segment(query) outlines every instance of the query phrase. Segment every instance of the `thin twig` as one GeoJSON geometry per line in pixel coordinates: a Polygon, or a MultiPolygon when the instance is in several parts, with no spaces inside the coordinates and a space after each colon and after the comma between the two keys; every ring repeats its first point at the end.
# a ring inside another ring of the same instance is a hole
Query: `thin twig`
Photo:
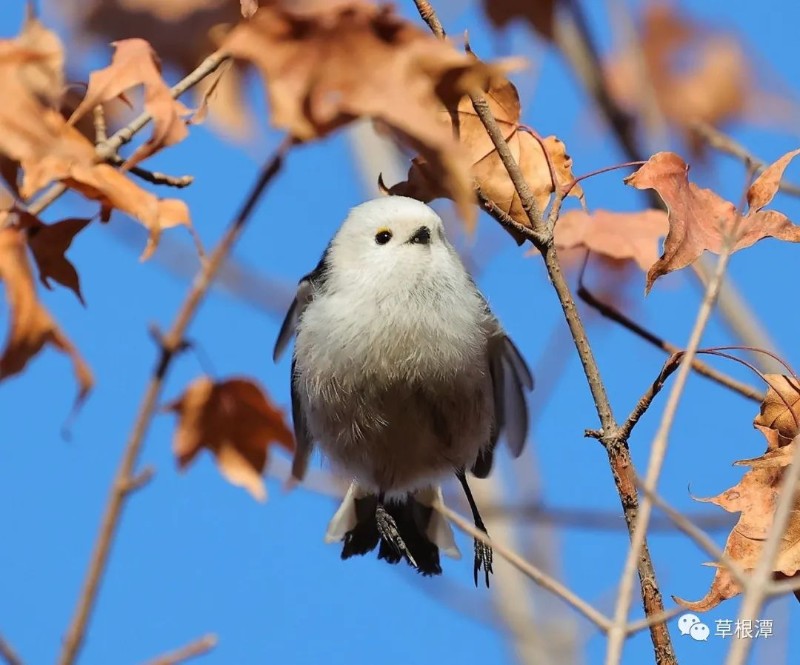
{"type": "MultiPolygon", "coordinates": [[[[753,620],[759,616],[763,605],[768,596],[768,591],[772,578],[775,564],[790,517],[794,511],[797,497],[797,487],[800,480],[800,434],[793,439],[794,448],[790,465],[786,469],[782,480],[780,493],[769,532],[741,603],[738,620],[753,620]]],[[[739,639],[733,641],[725,665],[745,665],[753,640],[739,639]]]]}
{"type": "MultiPolygon", "coordinates": [[[[637,519],[638,499],[635,487],[635,470],[626,442],[617,437],[617,425],[612,412],[611,405],[583,324],[559,262],[551,228],[546,223],[520,168],[514,158],[498,124],[483,96],[473,93],[470,97],[474,110],[484,126],[515,188],[531,228],[526,235],[542,254],[551,283],[556,292],[583,368],[603,431],[602,442],[607,452],[609,463],[624,512],[627,526],[631,535],[637,519]]],[[[645,611],[648,616],[663,612],[664,608],[649,550],[645,544],[641,549],[638,568],[645,611]]],[[[663,625],[655,625],[650,628],[658,665],[673,665],[675,658],[669,633],[663,625]]],[[[425,12],[422,16],[436,34],[436,15],[429,3],[423,2],[425,12]]],[[[556,198],[565,196],[562,189],[556,190],[556,198]]]]}
{"type": "Polygon", "coordinates": [[[208,634],[176,650],[165,654],[147,662],[146,665],[177,665],[191,659],[205,654],[214,648],[217,644],[218,640],[216,635],[212,634],[208,634]]]}
{"type": "MultiPolygon", "coordinates": [[[[699,348],[701,340],[714,308],[730,258],[736,232],[745,200],[745,187],[735,223],[725,239],[714,274],[708,285],[688,341],[684,355],[686,362],[681,364],[671,390],[657,431],[651,446],[651,451],[643,487],[646,491],[639,512],[620,582],[613,620],[614,624],[609,633],[606,655],[606,665],[616,665],[621,662],[634,575],[641,552],[646,545],[646,534],[653,505],[652,497],[656,492],[656,488],[665,460],[669,437],[679,404],[692,369],[691,364],[699,348]]],[[[748,173],[747,185],[753,176],[748,173]]]]}
{"type": "MultiPolygon", "coordinates": [[[[682,349],[658,336],[631,319],[608,303],[604,303],[594,296],[586,287],[581,284],[578,289],[578,296],[585,302],[603,316],[617,323],[656,347],[670,354],[681,353],[682,349]]],[[[691,364],[692,369],[699,374],[745,397],[758,403],[763,402],[764,394],[760,391],[745,383],[741,382],[695,358],[691,364]]]]}
{"type": "Polygon", "coordinates": [[[0,657],[5,661],[7,665],[23,665],[23,662],[16,652],[6,640],[0,635],[0,657]]]}
{"type": "Polygon", "coordinates": [[[674,607],[668,610],[664,610],[662,613],[645,617],[639,620],[633,621],[627,625],[626,630],[627,635],[630,636],[644,630],[648,629],[657,624],[666,624],[670,619],[686,611],[681,607],[674,607]]]}
{"type": "MultiPolygon", "coordinates": [[[[697,121],[691,125],[691,130],[700,136],[711,147],[742,161],[746,168],[754,168],[758,174],[763,171],[769,164],[756,156],[731,137],[705,122],[697,121]]],[[[800,185],[786,182],[782,180],[778,186],[779,191],[795,196],[800,196],[800,185]]]]}
{"type": "MultiPolygon", "coordinates": [[[[563,5],[567,11],[560,12],[555,37],[557,45],[580,79],[587,91],[591,94],[623,149],[628,159],[638,161],[646,158],[637,142],[635,118],[622,109],[612,95],[602,68],[602,60],[589,28],[580,0],[564,0],[563,5]]],[[[735,335],[752,347],[776,349],[776,345],[756,315],[734,286],[729,277],[722,285],[718,299],[719,310],[727,325],[735,335]]],[[[707,257],[702,257],[690,267],[706,290],[715,266],[707,257]]],[[[654,190],[649,190],[646,194],[651,207],[666,210],[665,204],[654,190]]]]}
{"type": "Polygon", "coordinates": [[[290,142],[285,140],[262,169],[246,200],[209,258],[201,267],[170,329],[163,337],[158,361],[141,403],[138,414],[112,486],[82,591],[63,645],[59,661],[60,665],[72,665],[82,645],[115,535],[119,525],[122,509],[134,478],[134,471],[145,437],[157,408],[165,376],[173,358],[181,347],[185,333],[204,297],[267,186],[278,172],[290,142]]]}
{"type": "MultiPolygon", "coordinates": [[[[114,157],[122,146],[131,141],[134,135],[143,129],[153,117],[145,111],[127,125],[119,130],[105,142],[99,143],[96,147],[96,153],[98,161],[106,161],[114,157]]],[[[210,55],[194,70],[178,83],[171,88],[170,92],[175,99],[218,69],[217,68],[231,57],[223,51],[219,50],[210,55]]],[[[34,215],[38,215],[67,191],[67,187],[61,183],[55,183],[28,207],[28,211],[34,215]]]]}
{"type": "Polygon", "coordinates": [[[493,540],[484,532],[474,527],[472,523],[439,501],[435,507],[443,516],[467,534],[491,546],[495,552],[507,561],[518,570],[542,587],[560,598],[588,619],[602,631],[607,631],[610,625],[609,619],[569,589],[543,571],[526,561],[518,554],[498,542],[493,540]]]}
{"type": "Polygon", "coordinates": [[[634,407],[631,413],[619,429],[619,436],[623,439],[627,441],[631,434],[633,429],[640,419],[649,408],[653,401],[665,384],[668,377],[677,370],[684,354],[680,353],[678,354],[673,354],[665,363],[659,375],[640,399],[634,407]]]}

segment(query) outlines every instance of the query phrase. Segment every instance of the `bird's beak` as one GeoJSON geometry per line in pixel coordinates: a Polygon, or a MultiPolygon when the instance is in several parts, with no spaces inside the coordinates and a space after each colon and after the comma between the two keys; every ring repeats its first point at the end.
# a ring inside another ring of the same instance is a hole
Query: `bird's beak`
{"type": "Polygon", "coordinates": [[[430,243],[431,234],[430,230],[427,226],[423,226],[418,228],[411,237],[408,242],[412,244],[421,244],[426,245],[430,243]]]}

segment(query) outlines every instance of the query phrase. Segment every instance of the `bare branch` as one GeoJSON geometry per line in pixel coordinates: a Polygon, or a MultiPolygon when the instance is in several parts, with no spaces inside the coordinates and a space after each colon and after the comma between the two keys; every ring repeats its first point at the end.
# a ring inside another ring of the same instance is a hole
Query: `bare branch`
{"type": "Polygon", "coordinates": [[[187,329],[217,274],[266,188],[280,169],[285,154],[292,143],[286,139],[262,169],[246,200],[209,258],[201,267],[170,329],[162,338],[160,355],[143,398],[110,493],[82,591],[66,636],[59,660],[59,665],[73,665],[82,645],[103,575],[107,565],[110,549],[120,522],[123,507],[135,477],[134,471],[145,437],[157,408],[165,377],[173,359],[180,349],[187,329]]]}
{"type": "Polygon", "coordinates": [[[208,634],[176,650],[163,655],[147,662],[146,665],[177,665],[193,658],[206,654],[216,646],[218,641],[216,635],[212,634],[208,634]]]}
{"type": "Polygon", "coordinates": [[[604,632],[608,630],[610,623],[609,619],[566,587],[543,571],[526,561],[518,554],[498,542],[493,540],[484,532],[478,529],[470,522],[457,513],[440,502],[435,508],[446,518],[467,534],[491,546],[495,552],[536,583],[562,599],[588,619],[604,632]]]}
{"type": "Polygon", "coordinates": [[[0,657],[4,660],[7,665],[23,665],[23,661],[19,657],[16,652],[6,640],[0,635],[0,657]]]}

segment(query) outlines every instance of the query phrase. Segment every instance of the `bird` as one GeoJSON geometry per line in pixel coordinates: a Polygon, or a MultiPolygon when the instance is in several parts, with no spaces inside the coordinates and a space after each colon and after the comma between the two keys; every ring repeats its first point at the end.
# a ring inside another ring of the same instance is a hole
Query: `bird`
{"type": "MultiPolygon", "coordinates": [[[[328,526],[325,542],[342,542],[342,559],[378,550],[378,558],[394,564],[404,560],[423,575],[441,575],[440,552],[455,559],[461,557],[450,525],[435,508],[442,502],[441,483],[454,474],[466,494],[476,528],[488,534],[466,478],[468,473],[480,478],[488,477],[501,434],[514,458],[522,452],[529,428],[526,394],[533,389],[533,377],[522,355],[504,330],[446,236],[443,221],[431,207],[413,198],[387,195],[353,207],[326,248],[316,267],[301,279],[277,337],[272,358],[277,362],[294,336],[291,370],[291,405],[296,446],[291,471],[293,483],[303,479],[316,446],[334,469],[352,482],[328,526]]],[[[475,539],[473,575],[476,586],[482,569],[487,588],[492,570],[492,548],[482,540],[475,539]]]]}

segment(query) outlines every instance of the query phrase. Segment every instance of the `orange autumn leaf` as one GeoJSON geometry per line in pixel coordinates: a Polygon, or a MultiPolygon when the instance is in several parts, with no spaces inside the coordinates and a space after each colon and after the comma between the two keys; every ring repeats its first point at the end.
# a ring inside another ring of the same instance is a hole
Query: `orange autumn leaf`
{"type": "MultiPolygon", "coordinates": [[[[111,0],[58,0],[59,11],[67,18],[72,29],[72,38],[83,46],[104,46],[110,42],[132,38],[141,38],[149,42],[164,64],[174,68],[181,78],[189,73],[217,47],[212,35],[215,27],[236,22],[240,16],[241,6],[239,0],[111,0]],[[176,39],[176,35],[191,35],[191,38],[176,39]]],[[[214,124],[228,135],[240,140],[252,134],[254,124],[251,110],[244,95],[245,81],[243,66],[227,66],[224,75],[202,79],[192,91],[196,100],[205,99],[210,87],[216,83],[216,89],[208,104],[209,117],[214,124]]],[[[200,122],[195,115],[192,122],[200,122]]]]}
{"type": "Polygon", "coordinates": [[[484,84],[500,68],[482,63],[395,14],[390,6],[378,7],[359,0],[336,2],[304,2],[299,9],[295,3],[275,1],[264,4],[253,16],[233,29],[221,47],[236,57],[252,63],[259,69],[267,89],[272,124],[289,132],[298,141],[316,140],[361,117],[371,119],[423,156],[449,196],[455,200],[464,219],[471,224],[477,216],[468,161],[448,128],[437,116],[443,102],[484,84]]]}
{"type": "Polygon", "coordinates": [[[649,209],[641,211],[627,213],[598,210],[591,214],[581,210],[571,210],[561,215],[555,227],[554,236],[556,246],[561,249],[585,248],[602,256],[616,260],[633,260],[645,273],[659,257],[659,240],[666,235],[669,227],[666,213],[660,210],[649,209]]]}
{"type": "Polygon", "coordinates": [[[109,66],[91,73],[87,90],[83,99],[68,121],[73,124],[96,106],[120,97],[128,90],[141,85],[144,89],[144,108],[153,117],[153,131],[151,137],[126,160],[125,167],[130,168],[161,149],[182,141],[189,134],[184,118],[190,111],[180,102],[174,98],[162,77],[160,61],[149,43],[143,39],[127,39],[112,43],[115,53],[109,66]]]}
{"type": "Polygon", "coordinates": [[[76,404],[83,400],[93,385],[93,379],[91,371],[74,346],[57,325],[49,313],[38,300],[32,274],[27,255],[24,230],[13,225],[0,228],[0,280],[5,288],[5,295],[10,313],[10,328],[0,359],[0,380],[21,372],[30,360],[48,343],[68,356],[72,362],[79,389],[76,404]]]}
{"type": "Polygon", "coordinates": [[[774,198],[783,171],[790,160],[800,152],[796,150],[784,156],[764,171],[748,190],[750,208],[746,214],[738,215],[735,205],[708,189],[701,189],[688,180],[689,166],[676,153],[664,152],[655,154],[637,171],[625,179],[626,183],[638,189],[654,189],[668,207],[670,229],[664,244],[663,254],[648,272],[646,288],[648,292],[657,278],[690,265],[706,251],[720,253],[728,236],[734,234],[732,252],[748,247],[764,238],[771,237],[790,242],[800,242],[800,229],[780,212],[761,209],[774,198]]]}
{"type": "MultiPolygon", "coordinates": [[[[737,465],[750,467],[738,484],[715,497],[696,499],[717,505],[729,512],[739,513],[740,517],[727,539],[724,553],[747,573],[756,567],[772,525],[786,468],[792,461],[800,427],[796,418],[800,412],[800,384],[792,377],[770,374],[764,377],[770,386],[754,424],[766,437],[767,449],[761,457],[737,461],[737,465]]],[[[800,493],[796,493],[791,516],[782,535],[777,558],[772,572],[776,578],[793,577],[800,571],[800,493]]],[[[697,601],[688,601],[675,597],[676,602],[693,611],[706,611],[715,607],[721,602],[741,593],[740,585],[729,570],[719,564],[714,564],[717,568],[711,587],[705,597],[697,601]]]]}
{"type": "MultiPolygon", "coordinates": [[[[462,95],[451,99],[440,112],[442,122],[457,135],[471,165],[471,176],[483,195],[490,199],[517,222],[526,226],[530,223],[514,186],[491,139],[476,112],[469,97],[462,95]]],[[[543,211],[548,205],[553,189],[551,174],[543,148],[533,134],[520,125],[521,109],[516,87],[504,77],[494,77],[484,95],[515,160],[519,166],[535,198],[539,210],[543,211]]],[[[448,195],[435,169],[422,157],[417,157],[408,172],[408,179],[391,187],[388,193],[410,196],[426,202],[448,195]]],[[[567,154],[565,144],[554,136],[548,136],[541,141],[553,165],[557,183],[564,186],[573,181],[571,157],[567,154]]],[[[574,186],[571,196],[583,197],[581,186],[574,186]]]]}
{"type": "MultiPolygon", "coordinates": [[[[59,67],[63,59],[60,44],[55,37],[49,38],[40,35],[36,40],[0,40],[0,88],[6,93],[5,102],[0,108],[0,154],[20,166],[24,174],[19,189],[20,197],[29,198],[55,180],[91,199],[99,201],[104,208],[115,208],[128,214],[148,228],[151,236],[142,258],[147,258],[155,248],[162,229],[178,225],[190,226],[190,215],[185,203],[176,199],[162,200],[143,189],[124,174],[106,164],[97,164],[94,146],[75,128],[67,123],[56,108],[39,90],[44,81],[58,78],[55,68],[59,67]],[[37,69],[29,69],[32,63],[37,63],[37,69]],[[42,44],[40,51],[31,44],[42,44]]],[[[37,27],[40,34],[45,28],[37,27]]]]}
{"type": "Polygon", "coordinates": [[[173,449],[180,469],[186,468],[203,448],[210,450],[215,456],[220,472],[232,484],[245,488],[257,499],[263,501],[267,497],[262,475],[268,461],[269,446],[277,443],[290,451],[294,449],[293,436],[285,421],[283,413],[271,403],[261,388],[250,379],[234,378],[218,382],[202,376],[191,384],[180,398],[165,407],[179,415],[179,421],[174,440],[173,449]]]}
{"type": "Polygon", "coordinates": [[[791,104],[764,89],[763,63],[757,66],[743,39],[732,33],[679,14],[673,2],[648,2],[644,8],[639,35],[625,37],[623,46],[607,61],[605,71],[611,94],[623,108],[654,123],[664,119],[682,133],[693,153],[700,154],[706,145],[693,130],[694,124],[700,121],[717,127],[725,123],[745,116],[763,122],[765,118],[781,118],[791,104]],[[647,106],[649,101],[656,108],[657,118],[647,106]]]}

